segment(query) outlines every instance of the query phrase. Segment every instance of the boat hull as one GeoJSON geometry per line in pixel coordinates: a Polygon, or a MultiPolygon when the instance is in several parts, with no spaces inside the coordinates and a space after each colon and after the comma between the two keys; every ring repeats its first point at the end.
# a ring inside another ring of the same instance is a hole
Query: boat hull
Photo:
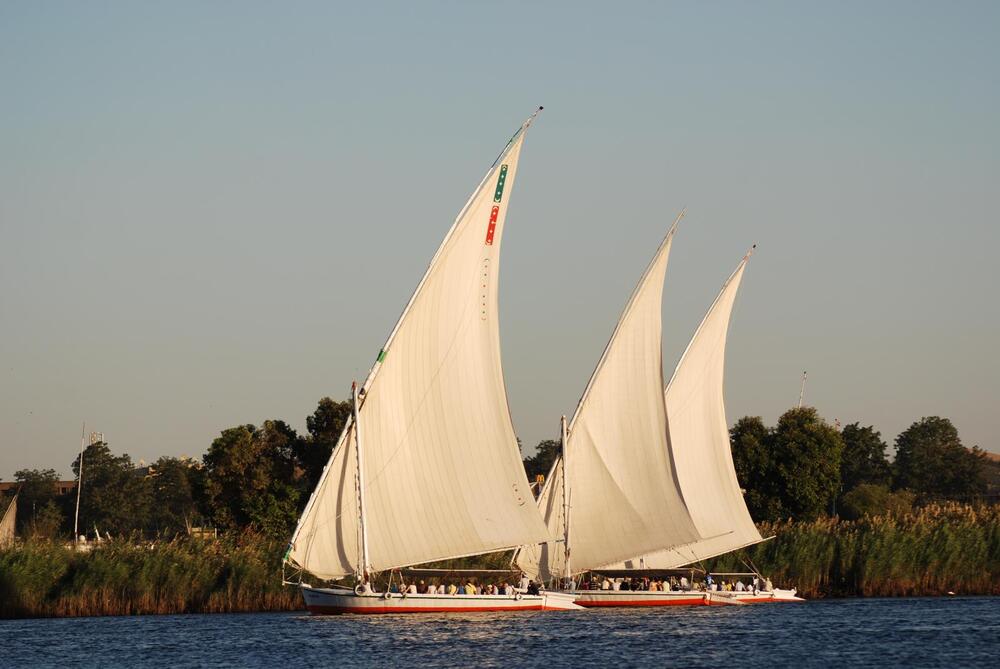
{"type": "Polygon", "coordinates": [[[800,602],[805,600],[796,596],[796,590],[776,590],[770,592],[690,591],[612,591],[580,591],[576,593],[576,603],[585,608],[616,607],[708,606],[754,604],[788,602],[800,602]]]}
{"type": "Polygon", "coordinates": [[[580,606],[574,603],[574,595],[555,592],[536,595],[521,594],[512,596],[500,595],[472,595],[373,593],[357,594],[350,590],[335,588],[323,588],[301,587],[306,607],[312,615],[432,613],[518,611],[580,610],[580,606]]]}

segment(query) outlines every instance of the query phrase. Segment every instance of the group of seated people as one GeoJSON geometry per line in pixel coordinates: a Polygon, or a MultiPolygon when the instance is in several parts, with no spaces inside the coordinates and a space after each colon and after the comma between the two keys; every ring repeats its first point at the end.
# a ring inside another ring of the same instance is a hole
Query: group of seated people
{"type": "Polygon", "coordinates": [[[642,577],[633,577],[615,578],[592,576],[579,584],[578,589],[584,590],[627,591],[659,591],[666,592],[699,590],[741,592],[771,591],[773,587],[769,578],[762,584],[759,577],[754,576],[751,583],[745,583],[741,580],[722,580],[716,584],[710,574],[704,582],[689,582],[688,578],[684,576],[678,578],[673,576],[661,579],[642,577]]]}
{"type": "Polygon", "coordinates": [[[658,579],[625,577],[624,578],[593,577],[589,580],[580,583],[580,589],[587,590],[634,591],[684,591],[692,589],[687,577],[658,579]]]}
{"type": "Polygon", "coordinates": [[[751,592],[756,593],[762,590],[768,593],[774,589],[770,579],[765,579],[763,586],[758,576],[754,576],[750,584],[746,584],[742,580],[730,581],[723,580],[716,584],[709,575],[706,583],[707,589],[711,591],[738,592],[751,592]]]}
{"type": "Polygon", "coordinates": [[[428,584],[423,580],[407,584],[403,582],[390,584],[389,593],[410,594],[465,595],[494,595],[513,596],[519,591],[535,595],[539,594],[539,584],[524,578],[519,589],[506,581],[499,584],[476,584],[473,579],[467,580],[464,584],[448,583],[428,584]]]}

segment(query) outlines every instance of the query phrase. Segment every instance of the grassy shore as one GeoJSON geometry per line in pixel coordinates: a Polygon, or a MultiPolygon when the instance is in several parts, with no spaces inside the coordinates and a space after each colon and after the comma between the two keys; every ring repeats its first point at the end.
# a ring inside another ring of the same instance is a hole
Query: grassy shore
{"type": "MultiPolygon", "coordinates": [[[[0,617],[24,617],[279,611],[302,609],[301,598],[294,588],[280,586],[280,559],[284,546],[252,534],[211,541],[184,539],[148,544],[115,540],[89,553],[77,553],[55,542],[31,541],[0,550],[0,617]]],[[[748,550],[744,555],[778,586],[796,586],[805,597],[942,595],[947,593],[1000,595],[1000,507],[928,506],[913,514],[844,521],[825,519],[809,522],[781,522],[761,525],[762,534],[777,538],[748,550]]],[[[439,567],[502,568],[509,564],[509,554],[495,554],[439,567]]],[[[704,566],[715,571],[745,571],[739,554],[709,560],[704,566]]]]}
{"type": "MultiPolygon", "coordinates": [[[[957,594],[1000,595],[1000,506],[974,508],[961,505],[928,506],[914,513],[900,516],[867,517],[853,522],[824,519],[811,522],[781,522],[760,524],[761,534],[776,538],[748,550],[746,554],[759,570],[781,586],[795,586],[806,598],[856,596],[901,596],[957,594]]],[[[706,566],[715,571],[744,571],[738,554],[710,560],[706,566]]]]}
{"type": "Polygon", "coordinates": [[[181,539],[151,544],[115,541],[87,553],[78,553],[54,542],[32,541],[0,551],[0,617],[28,617],[239,612],[292,610],[302,608],[298,592],[280,585],[280,556],[284,547],[253,535],[214,541],[181,539]]]}

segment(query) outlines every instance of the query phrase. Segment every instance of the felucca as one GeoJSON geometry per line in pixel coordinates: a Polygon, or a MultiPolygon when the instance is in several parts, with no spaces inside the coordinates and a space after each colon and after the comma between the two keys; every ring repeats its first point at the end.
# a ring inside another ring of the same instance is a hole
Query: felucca
{"type": "Polygon", "coordinates": [[[294,532],[284,560],[297,573],[307,608],[313,613],[389,613],[561,609],[577,609],[572,596],[558,592],[531,594],[523,588],[499,595],[376,592],[374,577],[379,573],[425,563],[515,548],[521,544],[545,541],[550,537],[529,489],[509,413],[501,365],[497,289],[500,242],[525,133],[539,111],[534,112],[515,133],[459,213],[361,386],[352,386],[353,411],[294,532]],[[313,587],[300,581],[303,572],[324,580],[346,580],[354,586],[313,587]]]}
{"type": "MultiPolygon", "coordinates": [[[[706,538],[688,544],[676,545],[596,570],[611,575],[667,572],[765,541],[757,529],[746,505],[733,463],[724,402],[724,371],[726,342],[734,304],[746,267],[754,249],[751,248],[725,282],[682,355],[664,392],[669,429],[669,446],[680,488],[696,526],[706,538]]],[[[755,569],[750,572],[715,574],[716,579],[745,582],[746,590],[706,590],[703,602],[715,604],[802,601],[793,590],[777,589],[755,569]]],[[[581,599],[597,602],[624,601],[686,603],[689,593],[673,591],[634,591],[606,596],[592,595],[588,592],[581,599]]]]}
{"type": "MultiPolygon", "coordinates": [[[[607,349],[622,346],[617,340],[622,329],[645,327],[645,357],[621,356],[626,362],[608,374],[621,389],[642,387],[664,412],[663,435],[659,433],[658,411],[654,411],[657,429],[647,436],[605,433],[598,448],[586,446],[591,434],[576,439],[563,420],[562,455],[555,463],[538,501],[551,530],[563,529],[562,548],[550,544],[522,548],[516,560],[525,571],[547,581],[561,575],[564,587],[574,588],[573,575],[587,572],[613,578],[681,574],[681,566],[763,541],[746,509],[732,462],[723,399],[724,352],[732,306],[749,256],[749,252],[727,281],[682,356],[664,393],[661,383],[654,391],[639,383],[641,375],[631,368],[638,362],[660,370],[660,292],[646,306],[649,316],[640,326],[630,321],[631,301],[607,349]],[[633,512],[636,507],[626,503],[633,481],[616,475],[609,464],[623,457],[661,469],[661,457],[669,461],[671,478],[659,491],[650,487],[644,493],[656,499],[654,514],[686,519],[693,528],[694,539],[675,530],[648,529],[643,541],[660,545],[655,551],[633,551],[628,559],[605,557],[622,550],[618,535],[602,536],[608,524],[633,512]],[[593,486],[593,472],[603,470],[612,476],[620,493],[617,500],[593,486]],[[576,553],[580,534],[587,543],[605,543],[581,562],[576,553]],[[581,499],[587,503],[581,514],[581,499]],[[590,451],[601,453],[596,459],[590,451]]],[[[586,607],[730,604],[797,599],[794,592],[764,587],[767,580],[754,573],[717,575],[756,578],[748,592],[694,589],[693,570],[689,569],[679,589],[577,589],[577,603],[586,607]]],[[[634,425],[643,420],[632,401],[614,408],[625,413],[613,419],[634,425]]],[[[581,400],[574,425],[589,408],[581,400]]],[[[591,420],[609,421],[608,413],[593,413],[591,420]]],[[[650,279],[648,270],[636,293],[645,291],[644,283],[650,279]]],[[[656,286],[662,286],[662,271],[656,286]]]]}
{"type": "Polygon", "coordinates": [[[673,462],[669,456],[666,408],[664,404],[661,341],[662,289],[672,242],[682,211],[663,240],[631,296],[579,402],[571,422],[562,419],[562,456],[555,462],[538,501],[551,534],[563,539],[522,547],[514,560],[525,573],[546,582],[561,581],[564,588],[570,587],[574,575],[670,545],[689,544],[703,539],[684,501],[673,462]]]}
{"type": "Polygon", "coordinates": [[[6,507],[3,515],[0,519],[0,548],[8,546],[14,543],[15,539],[15,532],[17,509],[19,491],[18,489],[6,507]]]}

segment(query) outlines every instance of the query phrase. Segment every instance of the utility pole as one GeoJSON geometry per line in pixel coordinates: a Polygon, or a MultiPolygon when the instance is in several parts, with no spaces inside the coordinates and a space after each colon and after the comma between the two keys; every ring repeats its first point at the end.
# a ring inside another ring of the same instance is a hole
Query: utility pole
{"type": "Polygon", "coordinates": [[[807,372],[803,371],[802,379],[801,383],[800,392],[798,403],[798,408],[801,408],[803,404],[804,392],[807,376],[807,372]]]}
{"type": "Polygon", "coordinates": [[[79,543],[79,534],[78,530],[79,522],[79,514],[81,494],[85,444],[86,429],[84,420],[81,436],[81,447],[78,466],[77,491],[74,524],[74,544],[79,543]]]}

